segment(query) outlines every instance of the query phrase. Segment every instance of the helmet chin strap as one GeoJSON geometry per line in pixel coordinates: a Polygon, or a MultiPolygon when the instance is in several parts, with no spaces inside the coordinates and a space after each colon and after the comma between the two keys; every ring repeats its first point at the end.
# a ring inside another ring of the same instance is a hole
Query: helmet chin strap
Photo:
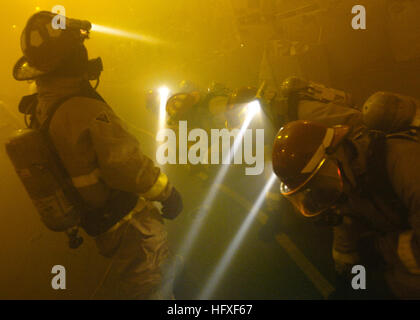
{"type": "Polygon", "coordinates": [[[340,170],[342,177],[344,185],[345,192],[350,188],[355,188],[357,185],[356,179],[350,167],[348,156],[346,149],[344,146],[345,142],[343,141],[333,148],[327,150],[327,157],[335,162],[340,170]]]}
{"type": "MultiPolygon", "coordinates": [[[[316,224],[324,226],[337,226],[342,224],[344,215],[343,213],[343,207],[348,201],[348,194],[351,194],[353,187],[350,179],[348,179],[347,173],[344,169],[347,165],[346,157],[340,157],[340,153],[343,152],[343,148],[340,148],[341,150],[329,156],[328,158],[336,163],[341,173],[341,177],[343,185],[342,192],[337,201],[329,208],[315,217],[314,218],[316,224]],[[342,158],[345,161],[341,161],[342,158]]],[[[353,177],[351,171],[348,173],[351,173],[350,177],[353,177]]]]}
{"type": "Polygon", "coordinates": [[[92,81],[96,79],[96,85],[95,83],[94,89],[96,90],[99,85],[100,81],[100,76],[103,70],[103,65],[102,60],[99,56],[98,58],[92,59],[89,60],[87,66],[87,73],[88,79],[92,81]]]}
{"type": "Polygon", "coordinates": [[[96,78],[96,83],[94,87],[92,88],[95,90],[99,87],[100,81],[100,76],[98,76],[97,80],[96,78]]]}

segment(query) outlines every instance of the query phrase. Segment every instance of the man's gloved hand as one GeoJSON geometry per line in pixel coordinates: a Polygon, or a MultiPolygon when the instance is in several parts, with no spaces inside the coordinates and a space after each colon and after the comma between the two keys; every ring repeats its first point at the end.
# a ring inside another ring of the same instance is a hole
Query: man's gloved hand
{"type": "Polygon", "coordinates": [[[183,209],[183,203],[182,198],[179,192],[174,188],[172,188],[172,191],[169,197],[164,201],[162,201],[162,216],[166,219],[174,220],[181,212],[183,209]]]}

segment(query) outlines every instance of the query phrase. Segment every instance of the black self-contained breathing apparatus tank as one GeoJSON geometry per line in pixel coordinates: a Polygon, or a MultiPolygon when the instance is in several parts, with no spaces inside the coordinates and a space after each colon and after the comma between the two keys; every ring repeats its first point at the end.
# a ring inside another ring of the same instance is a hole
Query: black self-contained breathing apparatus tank
{"type": "Polygon", "coordinates": [[[6,151],[19,177],[38,212],[44,224],[50,229],[54,231],[65,231],[78,225],[80,218],[80,213],[71,196],[71,192],[66,187],[69,183],[61,168],[57,165],[56,156],[50,148],[42,130],[28,128],[16,131],[6,144],[6,151]]]}

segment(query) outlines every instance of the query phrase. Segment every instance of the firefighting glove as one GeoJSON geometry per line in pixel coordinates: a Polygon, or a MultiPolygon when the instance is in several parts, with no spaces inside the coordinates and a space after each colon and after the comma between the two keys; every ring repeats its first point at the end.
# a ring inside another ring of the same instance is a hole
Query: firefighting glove
{"type": "Polygon", "coordinates": [[[164,201],[162,201],[162,216],[166,219],[174,220],[181,212],[183,209],[183,203],[182,198],[179,192],[174,188],[173,188],[171,193],[169,197],[164,201]]]}

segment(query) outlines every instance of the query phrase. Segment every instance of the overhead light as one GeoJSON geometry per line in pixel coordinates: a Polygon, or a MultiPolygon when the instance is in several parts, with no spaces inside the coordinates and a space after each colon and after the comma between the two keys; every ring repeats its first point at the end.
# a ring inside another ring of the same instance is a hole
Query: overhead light
{"type": "Polygon", "coordinates": [[[170,89],[164,86],[158,89],[159,97],[159,130],[164,128],[166,120],[166,105],[169,98],[170,93],[170,89]]]}

